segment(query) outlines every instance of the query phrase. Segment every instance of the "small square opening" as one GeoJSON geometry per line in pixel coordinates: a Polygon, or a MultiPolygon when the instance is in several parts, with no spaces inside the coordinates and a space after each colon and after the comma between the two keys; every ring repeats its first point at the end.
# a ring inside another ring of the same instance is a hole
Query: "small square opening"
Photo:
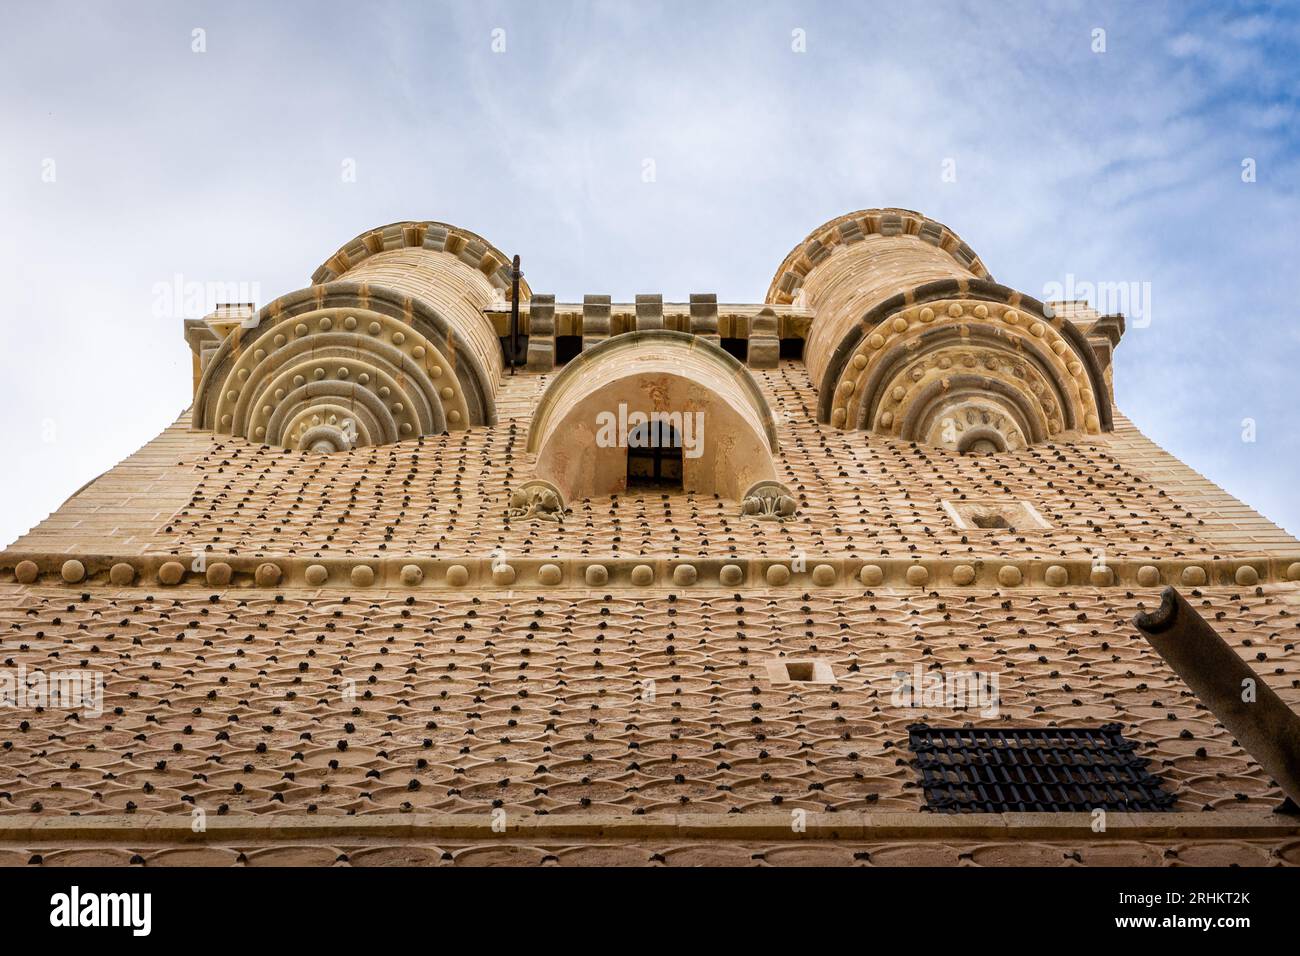
{"type": "Polygon", "coordinates": [[[783,338],[779,340],[779,358],[785,359],[797,360],[803,358],[804,346],[804,339],[800,338],[783,338]]]}
{"type": "Polygon", "coordinates": [[[786,667],[788,677],[790,681],[801,682],[811,681],[814,679],[815,669],[813,662],[787,662],[786,667]]]}
{"type": "Polygon", "coordinates": [[[728,338],[724,337],[720,339],[721,348],[743,363],[747,361],[748,353],[748,338],[728,338]]]}
{"type": "Polygon", "coordinates": [[[1003,530],[1021,533],[1051,527],[1030,503],[1013,498],[999,499],[961,499],[941,501],[941,506],[956,527],[962,530],[1003,530]]]}
{"type": "Polygon", "coordinates": [[[814,659],[792,660],[778,659],[767,662],[768,677],[773,684],[832,684],[835,679],[834,670],[825,660],[814,659]]]}
{"type": "Polygon", "coordinates": [[[556,335],[555,340],[555,365],[558,367],[566,364],[578,356],[582,350],[582,335],[556,335]]]}

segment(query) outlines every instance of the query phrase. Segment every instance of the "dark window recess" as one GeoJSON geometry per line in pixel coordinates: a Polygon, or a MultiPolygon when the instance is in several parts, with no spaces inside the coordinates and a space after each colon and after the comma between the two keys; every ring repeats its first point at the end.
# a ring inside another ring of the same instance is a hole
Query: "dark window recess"
{"type": "Polygon", "coordinates": [[[800,338],[784,338],[779,340],[779,357],[782,359],[788,359],[797,360],[803,358],[804,344],[804,339],[800,338]]]}
{"type": "Polygon", "coordinates": [[[566,364],[580,354],[582,350],[582,335],[556,335],[555,340],[555,365],[560,366],[566,364]]]}
{"type": "Polygon", "coordinates": [[[926,799],[925,810],[946,813],[997,812],[1089,812],[1099,808],[1111,811],[1150,812],[1171,810],[1176,798],[1164,790],[1162,780],[1147,770],[1149,759],[1135,755],[1137,742],[1122,737],[1118,722],[1093,728],[932,728],[922,723],[909,727],[909,740],[926,799]]]}
{"type": "Polygon", "coordinates": [[[627,488],[682,490],[683,486],[683,450],[680,437],[675,429],[668,423],[661,420],[643,424],[630,429],[628,436],[627,463],[627,488]]]}
{"type": "Polygon", "coordinates": [[[742,362],[746,362],[748,354],[748,338],[727,338],[725,337],[720,339],[720,344],[723,350],[742,362]]]}

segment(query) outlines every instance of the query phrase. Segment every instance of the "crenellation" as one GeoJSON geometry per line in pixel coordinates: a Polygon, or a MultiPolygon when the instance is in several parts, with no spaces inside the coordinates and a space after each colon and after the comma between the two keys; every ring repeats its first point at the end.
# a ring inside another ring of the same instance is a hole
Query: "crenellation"
{"type": "Polygon", "coordinates": [[[536,294],[532,296],[530,303],[528,334],[528,349],[526,367],[529,372],[542,372],[552,370],[555,365],[555,303],[553,295],[536,294]]]}
{"type": "Polygon", "coordinates": [[[663,296],[658,294],[637,294],[635,301],[635,324],[633,328],[636,331],[650,331],[664,328],[663,296]]]}

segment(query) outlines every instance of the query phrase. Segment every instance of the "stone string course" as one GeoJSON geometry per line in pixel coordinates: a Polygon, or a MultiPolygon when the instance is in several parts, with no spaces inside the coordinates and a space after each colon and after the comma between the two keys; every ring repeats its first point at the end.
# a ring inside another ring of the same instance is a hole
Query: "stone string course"
{"type": "Polygon", "coordinates": [[[1124,842],[1068,842],[991,840],[976,842],[932,840],[762,842],[730,840],[684,842],[671,840],[613,841],[583,835],[568,843],[542,840],[400,841],[390,840],[293,842],[273,839],[160,847],[123,841],[111,846],[76,846],[46,842],[0,848],[0,866],[95,867],[124,866],[347,867],[484,866],[671,867],[837,867],[960,866],[971,867],[1030,866],[1239,867],[1296,866],[1300,861],[1300,841],[1226,839],[1212,840],[1135,840],[1124,842]]]}
{"type": "Polygon", "coordinates": [[[152,814],[60,821],[32,817],[0,819],[0,866],[485,866],[907,866],[1300,866],[1300,826],[1227,811],[1216,826],[1187,822],[1186,815],[1112,815],[1105,833],[1093,833],[1088,814],[1025,814],[927,818],[919,824],[913,814],[807,814],[804,831],[792,833],[789,814],[713,815],[612,816],[597,820],[559,816],[510,818],[494,832],[489,818],[468,822],[465,817],[416,813],[339,818],[300,817],[268,826],[265,818],[249,814],[214,817],[196,834],[189,815],[152,814]]]}
{"type": "Polygon", "coordinates": [[[669,590],[906,588],[915,590],[976,587],[1059,589],[1073,587],[1158,589],[1170,584],[1183,587],[1228,586],[1252,587],[1265,582],[1300,581],[1300,554],[1275,559],[1141,562],[1126,560],[1099,566],[1086,560],[1056,562],[1025,560],[1013,562],[949,559],[866,561],[835,556],[803,556],[799,561],[739,558],[691,560],[672,559],[508,558],[497,556],[451,556],[436,560],[409,556],[376,559],[281,557],[271,559],[207,552],[193,559],[178,554],[67,556],[8,552],[0,557],[0,583],[109,587],[224,588],[512,591],[522,589],[590,589],[669,590]]]}

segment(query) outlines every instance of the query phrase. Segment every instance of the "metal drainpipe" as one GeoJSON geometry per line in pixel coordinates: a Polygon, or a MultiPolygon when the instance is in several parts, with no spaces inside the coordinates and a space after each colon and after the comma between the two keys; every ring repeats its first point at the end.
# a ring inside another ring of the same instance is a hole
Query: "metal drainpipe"
{"type": "Polygon", "coordinates": [[[1241,745],[1277,783],[1289,800],[1280,808],[1293,813],[1300,804],[1300,719],[1281,699],[1173,587],[1163,589],[1161,605],[1154,611],[1138,613],[1132,621],[1155,649],[1241,745]],[[1253,685],[1254,701],[1243,700],[1245,688],[1253,685]]]}
{"type": "Polygon", "coordinates": [[[512,269],[512,302],[510,326],[510,375],[514,377],[517,362],[519,311],[519,283],[522,276],[519,255],[514,255],[512,269]]]}

